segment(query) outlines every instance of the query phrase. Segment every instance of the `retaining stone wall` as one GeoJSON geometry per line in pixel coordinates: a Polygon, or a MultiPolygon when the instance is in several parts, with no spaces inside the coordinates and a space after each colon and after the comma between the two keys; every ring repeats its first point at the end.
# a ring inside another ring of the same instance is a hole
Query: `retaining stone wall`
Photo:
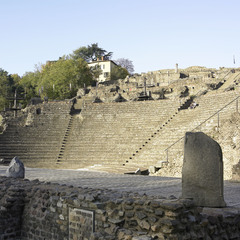
{"type": "Polygon", "coordinates": [[[63,240],[67,239],[100,240],[114,239],[131,240],[170,239],[239,239],[240,233],[240,211],[236,209],[225,208],[221,209],[205,208],[195,207],[193,201],[185,199],[170,199],[142,196],[132,193],[121,193],[110,190],[93,189],[76,187],[56,184],[44,183],[37,180],[31,181],[0,177],[0,239],[19,239],[24,240],[28,239],[49,240],[53,239],[63,240]]]}

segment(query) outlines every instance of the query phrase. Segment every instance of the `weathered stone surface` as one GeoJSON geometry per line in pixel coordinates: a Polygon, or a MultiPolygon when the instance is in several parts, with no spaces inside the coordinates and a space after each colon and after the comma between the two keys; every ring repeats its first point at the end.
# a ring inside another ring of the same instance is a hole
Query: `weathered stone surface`
{"type": "Polygon", "coordinates": [[[76,194],[81,195],[91,195],[95,196],[98,190],[75,187],[69,187],[52,184],[39,183],[38,181],[29,181],[4,177],[0,177],[0,190],[5,193],[0,196],[0,236],[4,239],[15,239],[20,239],[24,240],[33,239],[67,239],[71,240],[76,239],[109,240],[122,239],[120,240],[177,239],[209,239],[214,236],[214,239],[238,239],[239,233],[239,226],[240,212],[238,208],[205,208],[197,207],[193,204],[187,204],[192,200],[155,200],[160,204],[152,205],[154,197],[149,196],[143,199],[141,195],[136,195],[132,199],[132,193],[126,193],[123,197],[120,205],[115,205],[114,195],[118,198],[117,192],[105,190],[101,193],[106,196],[98,201],[83,198],[81,204],[85,208],[79,209],[79,202],[74,201],[76,194]],[[124,212],[124,205],[128,204],[134,208],[132,216],[129,218],[124,212]],[[102,209],[93,210],[102,203],[102,209]],[[145,202],[140,207],[138,203],[140,200],[145,202]],[[93,221],[95,224],[95,232],[93,232],[93,221]],[[95,202],[94,209],[90,208],[95,202]],[[69,206],[67,202],[73,202],[69,206]],[[163,208],[164,205],[169,209],[163,208]],[[169,201],[170,205],[166,204],[169,201]]]}
{"type": "Polygon", "coordinates": [[[137,218],[141,220],[147,217],[147,215],[142,211],[138,212],[136,212],[136,216],[139,217],[137,218]]]}
{"type": "Polygon", "coordinates": [[[148,169],[151,174],[156,173],[156,167],[154,166],[150,166],[149,169],[148,169]]]}
{"type": "Polygon", "coordinates": [[[193,198],[197,206],[218,207],[223,207],[226,205],[224,201],[223,194],[223,170],[222,151],[220,145],[215,141],[200,131],[195,133],[191,132],[187,132],[185,136],[184,155],[183,167],[182,172],[182,198],[193,198]]]}
{"type": "Polygon", "coordinates": [[[125,102],[128,101],[124,98],[123,98],[121,94],[117,94],[114,98],[113,101],[116,102],[125,102]]]}
{"type": "Polygon", "coordinates": [[[180,97],[185,97],[189,95],[189,88],[187,86],[183,86],[185,87],[182,87],[180,94],[180,97]]]}
{"type": "Polygon", "coordinates": [[[6,175],[7,177],[20,178],[24,178],[25,176],[25,170],[24,165],[20,160],[18,157],[14,157],[11,161],[7,170],[6,171],[6,175]]]}
{"type": "Polygon", "coordinates": [[[148,236],[136,236],[138,237],[133,237],[132,240],[151,240],[152,238],[148,236]]]}
{"type": "Polygon", "coordinates": [[[235,165],[233,166],[232,171],[232,179],[233,181],[237,181],[240,182],[240,161],[235,165]]]}
{"type": "Polygon", "coordinates": [[[139,226],[143,229],[149,230],[151,226],[150,225],[147,221],[143,220],[139,221],[138,222],[139,226]]]}

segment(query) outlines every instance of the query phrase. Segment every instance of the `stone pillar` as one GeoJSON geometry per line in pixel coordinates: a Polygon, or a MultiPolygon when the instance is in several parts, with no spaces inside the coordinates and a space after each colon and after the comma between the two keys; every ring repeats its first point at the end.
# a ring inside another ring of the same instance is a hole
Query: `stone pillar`
{"type": "Polygon", "coordinates": [[[146,97],[147,93],[146,86],[146,82],[147,78],[145,76],[144,78],[144,94],[146,97]]]}
{"type": "Polygon", "coordinates": [[[197,206],[210,207],[222,207],[226,206],[224,201],[223,190],[223,170],[222,151],[220,145],[215,141],[208,136],[201,132],[187,132],[185,136],[184,149],[184,156],[182,174],[182,198],[193,198],[197,206]]]}
{"type": "Polygon", "coordinates": [[[175,69],[175,73],[178,73],[178,64],[176,63],[175,69]]]}

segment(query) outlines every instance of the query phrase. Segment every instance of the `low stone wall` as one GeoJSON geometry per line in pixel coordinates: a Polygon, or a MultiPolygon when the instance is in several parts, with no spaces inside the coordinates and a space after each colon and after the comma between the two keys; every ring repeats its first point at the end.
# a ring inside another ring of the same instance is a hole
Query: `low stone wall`
{"type": "Polygon", "coordinates": [[[19,239],[23,240],[30,239],[48,240],[52,239],[56,240],[75,239],[105,240],[109,239],[136,240],[165,239],[239,239],[240,233],[240,211],[237,209],[226,208],[220,209],[195,207],[193,201],[186,199],[165,199],[162,197],[149,197],[145,195],[140,195],[132,193],[120,193],[115,191],[109,190],[82,188],[78,188],[71,186],[39,182],[38,180],[31,181],[0,177],[0,239],[19,239]]]}

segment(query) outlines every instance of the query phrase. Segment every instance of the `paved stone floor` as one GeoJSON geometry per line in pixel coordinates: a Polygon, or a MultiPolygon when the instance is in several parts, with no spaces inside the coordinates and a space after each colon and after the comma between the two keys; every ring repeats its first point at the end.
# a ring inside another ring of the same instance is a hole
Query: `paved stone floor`
{"type": "MultiPolygon", "coordinates": [[[[69,185],[101,189],[105,188],[119,191],[136,192],[140,194],[148,194],[146,195],[169,197],[173,195],[178,198],[181,194],[181,178],[160,177],[154,176],[144,176],[130,175],[118,174],[103,172],[90,171],[68,170],[36,169],[38,168],[26,168],[25,177],[31,180],[38,179],[41,181],[51,182],[56,183],[69,185]]],[[[225,181],[224,184],[224,196],[227,206],[240,207],[240,183],[236,183],[225,181]]],[[[4,176],[7,168],[6,166],[0,166],[0,176],[4,176]]]]}

